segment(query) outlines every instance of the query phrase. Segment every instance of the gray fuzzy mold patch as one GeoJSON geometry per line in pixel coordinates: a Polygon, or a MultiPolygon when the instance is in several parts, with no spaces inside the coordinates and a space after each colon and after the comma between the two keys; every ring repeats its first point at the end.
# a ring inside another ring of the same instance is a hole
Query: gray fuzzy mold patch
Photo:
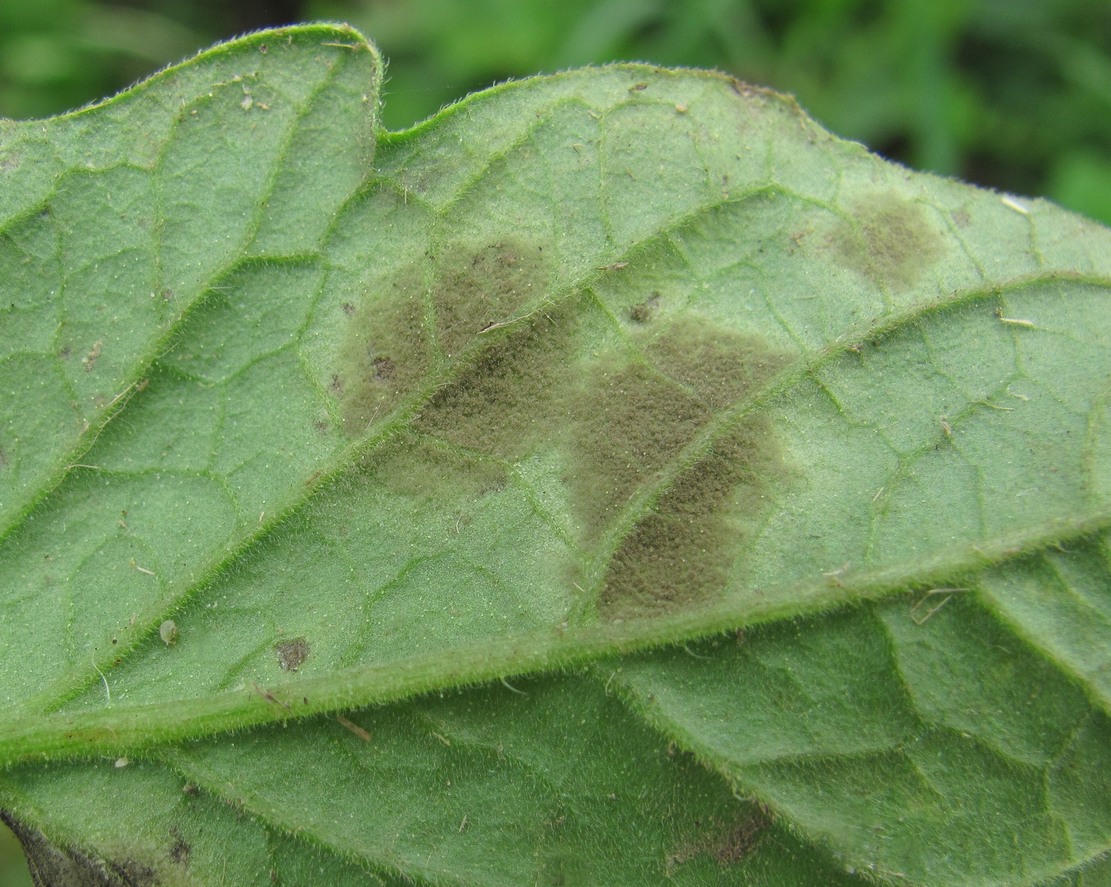
{"type": "Polygon", "coordinates": [[[706,317],[675,318],[658,292],[626,318],[621,336],[590,294],[550,295],[550,271],[543,249],[506,239],[473,250],[442,250],[433,268],[393,282],[391,293],[350,309],[352,337],[343,347],[340,392],[345,427],[357,433],[413,388],[432,365],[451,370],[447,381],[416,408],[408,430],[368,457],[361,467],[362,480],[400,495],[426,500],[482,496],[503,484],[511,464],[541,450],[558,455],[579,544],[587,556],[608,556],[609,564],[595,604],[603,618],[633,618],[705,603],[721,593],[745,533],[756,523],[785,473],[770,420],[759,411],[724,424],[722,415],[752,399],[791,357],[706,317]],[[627,514],[628,506],[644,488],[653,491],[641,516],[627,514]],[[615,550],[606,555],[601,546],[612,543],[616,525],[631,521],[615,550]]]}
{"type": "Polygon", "coordinates": [[[894,193],[882,192],[858,199],[850,206],[851,218],[838,222],[833,235],[834,248],[843,262],[877,285],[895,291],[906,290],[915,285],[926,271],[944,255],[944,239],[922,206],[894,193]]]}
{"type": "MultiPolygon", "coordinates": [[[[789,359],[759,341],[710,324],[686,320],[674,324],[643,349],[651,364],[635,365],[611,374],[599,374],[584,388],[576,437],[580,470],[576,475],[576,497],[587,532],[600,532],[621,515],[623,507],[643,484],[658,484],[680,453],[720,417],[722,411],[752,398],[789,359]]],[[[691,607],[714,599],[724,589],[732,561],[786,473],[770,420],[756,412],[717,432],[700,457],[662,483],[655,501],[624,536],[611,556],[597,603],[599,613],[606,618],[636,618],[691,607]]]]}
{"type": "Polygon", "coordinates": [[[425,285],[423,269],[413,266],[400,272],[358,302],[349,302],[341,306],[348,326],[340,350],[337,368],[330,381],[330,390],[339,402],[343,432],[349,437],[358,438],[378,419],[383,418],[420,383],[430,367],[431,354],[426,327],[425,285]]]}

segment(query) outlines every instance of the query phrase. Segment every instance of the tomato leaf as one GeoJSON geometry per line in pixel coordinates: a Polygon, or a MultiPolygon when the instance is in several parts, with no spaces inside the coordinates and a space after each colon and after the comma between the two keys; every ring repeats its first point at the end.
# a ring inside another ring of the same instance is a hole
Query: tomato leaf
{"type": "Polygon", "coordinates": [[[375,49],[350,28],[302,25],[221,45],[100,105],[50,121],[0,123],[0,705],[0,805],[47,883],[460,883],[750,883],[1049,884],[1105,872],[1111,837],[1108,526],[1111,521],[1111,233],[1053,206],[911,172],[825,133],[786,98],[715,73],[620,65],[505,84],[473,96],[409,131],[386,133],[376,124],[382,64],[375,49]]]}

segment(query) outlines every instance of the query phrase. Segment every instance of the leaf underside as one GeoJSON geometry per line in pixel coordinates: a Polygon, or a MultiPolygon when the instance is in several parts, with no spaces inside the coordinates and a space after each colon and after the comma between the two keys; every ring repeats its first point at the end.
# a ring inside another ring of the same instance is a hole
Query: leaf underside
{"type": "Polygon", "coordinates": [[[400,134],[377,128],[381,59],[349,28],[303,25],[222,45],[101,105],[48,121],[0,123],[0,803],[44,883],[111,884],[1100,884],[1111,876],[1111,566],[1111,233],[1057,208],[906,171],[822,131],[788,99],[713,73],[622,65],[503,84],[400,134]]]}

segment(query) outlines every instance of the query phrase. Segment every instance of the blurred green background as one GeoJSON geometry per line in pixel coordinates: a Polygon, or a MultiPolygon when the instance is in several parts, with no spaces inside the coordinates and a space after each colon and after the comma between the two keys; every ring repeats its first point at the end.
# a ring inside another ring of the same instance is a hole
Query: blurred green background
{"type": "MultiPolygon", "coordinates": [[[[109,3],[90,0],[0,0],[0,117],[29,118],[60,113],[105,96],[216,41],[258,28],[309,20],[346,20],[374,39],[390,62],[383,121],[391,130],[406,127],[469,92],[506,78],[613,60],[643,60],[661,64],[719,68],[749,81],[796,94],[803,107],[830,129],[903,163],[1019,194],[1046,196],[1111,225],[1111,2],[1096,0],[553,0],[244,0],[232,4],[191,0],[136,0],[109,3]]],[[[6,869],[6,830],[0,828],[0,886],[21,887],[31,881],[6,869]]]]}

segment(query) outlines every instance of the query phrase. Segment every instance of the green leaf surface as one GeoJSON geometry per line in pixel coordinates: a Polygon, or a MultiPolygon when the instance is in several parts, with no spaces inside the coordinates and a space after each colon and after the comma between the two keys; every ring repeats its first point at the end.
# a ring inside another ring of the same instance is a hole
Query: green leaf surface
{"type": "Polygon", "coordinates": [[[40,866],[89,883],[770,884],[1087,884],[1106,876],[1111,838],[1111,604],[1106,537],[1111,519],[1111,232],[1049,205],[905,171],[822,131],[787,99],[716,74],[625,65],[520,81],[476,95],[410,131],[387,134],[375,123],[382,64],[375,50],[349,28],[309,26],[259,34],[212,50],[101,105],[50,121],[0,124],[0,803],[40,866]]]}

